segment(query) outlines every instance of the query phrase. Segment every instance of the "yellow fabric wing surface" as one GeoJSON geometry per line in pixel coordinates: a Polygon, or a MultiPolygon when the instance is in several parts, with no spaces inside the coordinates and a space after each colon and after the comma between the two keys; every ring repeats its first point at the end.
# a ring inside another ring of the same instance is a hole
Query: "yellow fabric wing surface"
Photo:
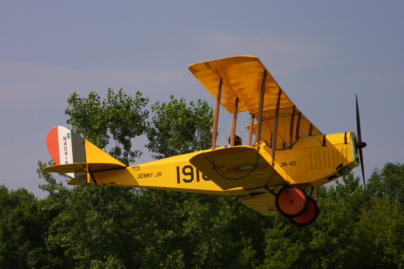
{"type": "Polygon", "coordinates": [[[192,164],[212,180],[218,185],[225,190],[237,187],[241,187],[245,190],[249,190],[268,185],[276,185],[286,183],[279,175],[256,150],[255,148],[247,146],[236,146],[238,147],[220,148],[213,151],[205,152],[198,154],[190,159],[191,164],[192,164]]]}
{"type": "Polygon", "coordinates": [[[193,74],[216,99],[220,80],[223,79],[221,99],[221,103],[229,113],[233,113],[236,98],[239,98],[238,112],[242,112],[249,111],[256,119],[258,114],[261,89],[265,70],[266,71],[265,88],[265,92],[263,106],[263,122],[262,139],[270,143],[279,91],[281,91],[277,138],[276,149],[283,149],[289,146],[291,140],[294,142],[298,137],[313,136],[322,134],[300,111],[289,98],[281,88],[258,58],[253,56],[236,56],[194,64],[188,67],[193,74]],[[291,133],[291,126],[294,127],[291,133]],[[296,133],[297,128],[300,130],[296,133]]]}

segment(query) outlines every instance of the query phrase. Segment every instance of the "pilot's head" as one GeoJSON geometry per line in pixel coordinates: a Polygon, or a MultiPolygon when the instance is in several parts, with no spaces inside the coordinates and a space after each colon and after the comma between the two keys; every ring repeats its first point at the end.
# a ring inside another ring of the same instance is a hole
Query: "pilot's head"
{"type": "MultiPolygon", "coordinates": [[[[236,146],[238,145],[242,145],[242,139],[237,135],[235,135],[234,145],[236,146]]],[[[228,140],[228,141],[230,145],[230,139],[231,141],[230,136],[228,140]]]]}

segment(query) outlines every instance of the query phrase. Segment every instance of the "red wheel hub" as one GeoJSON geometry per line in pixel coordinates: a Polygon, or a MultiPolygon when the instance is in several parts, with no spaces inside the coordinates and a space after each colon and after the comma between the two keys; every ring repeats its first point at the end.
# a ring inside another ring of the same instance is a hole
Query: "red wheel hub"
{"type": "Polygon", "coordinates": [[[303,213],[306,208],[308,200],[306,193],[304,191],[297,187],[286,186],[278,192],[276,199],[276,204],[278,211],[288,217],[293,217],[298,216],[303,213]]]}

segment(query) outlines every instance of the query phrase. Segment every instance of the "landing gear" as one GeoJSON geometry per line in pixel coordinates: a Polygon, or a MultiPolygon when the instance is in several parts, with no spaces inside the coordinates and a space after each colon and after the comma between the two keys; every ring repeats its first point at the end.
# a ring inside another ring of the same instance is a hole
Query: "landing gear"
{"type": "Polygon", "coordinates": [[[307,196],[305,191],[296,186],[292,186],[286,185],[276,195],[275,203],[277,208],[279,212],[289,218],[291,222],[299,226],[305,226],[311,224],[316,218],[318,214],[318,208],[316,202],[311,197],[307,196]]]}
{"type": "Polygon", "coordinates": [[[276,206],[279,212],[284,215],[288,217],[293,217],[301,215],[307,207],[308,198],[305,192],[301,189],[299,187],[287,185],[281,189],[276,196],[276,201],[275,199],[276,206]]]}
{"type": "Polygon", "coordinates": [[[300,215],[295,217],[290,218],[291,222],[299,226],[305,226],[311,224],[316,218],[318,214],[318,208],[316,203],[313,199],[309,197],[308,203],[306,208],[304,212],[300,215]]]}

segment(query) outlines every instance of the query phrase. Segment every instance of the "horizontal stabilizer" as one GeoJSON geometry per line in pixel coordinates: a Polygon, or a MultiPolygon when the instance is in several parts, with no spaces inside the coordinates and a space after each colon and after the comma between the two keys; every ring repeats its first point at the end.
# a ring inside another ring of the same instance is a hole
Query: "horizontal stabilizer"
{"type": "Polygon", "coordinates": [[[72,163],[74,164],[57,165],[45,167],[43,170],[49,172],[66,173],[85,172],[89,173],[90,172],[96,172],[105,171],[109,170],[126,168],[126,166],[117,164],[105,163],[72,163]]]}

